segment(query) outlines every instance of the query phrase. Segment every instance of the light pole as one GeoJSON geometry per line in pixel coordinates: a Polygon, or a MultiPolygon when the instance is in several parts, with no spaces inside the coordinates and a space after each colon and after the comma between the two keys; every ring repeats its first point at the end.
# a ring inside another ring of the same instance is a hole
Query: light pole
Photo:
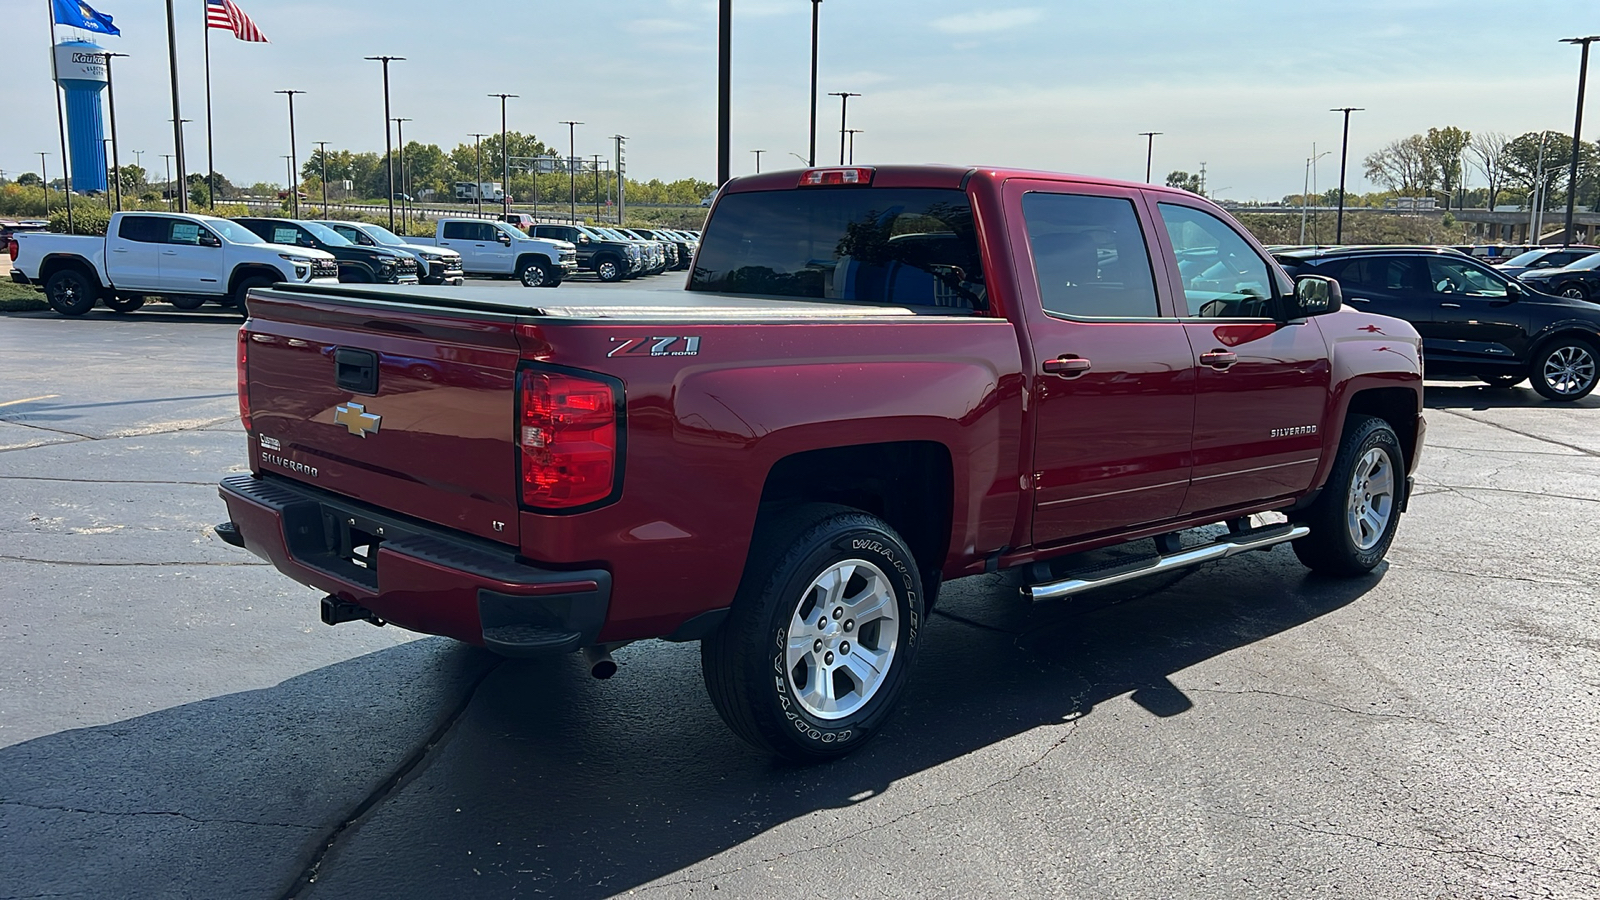
{"type": "Polygon", "coordinates": [[[474,191],[476,214],[480,219],[482,215],[482,208],[481,169],[482,163],[481,140],[488,133],[474,133],[469,136],[475,137],[476,169],[474,191]]]}
{"type": "Polygon", "coordinates": [[[576,193],[575,188],[576,169],[575,146],[575,127],[586,123],[567,120],[560,123],[569,125],[569,155],[567,165],[569,172],[569,188],[570,192],[569,207],[569,217],[572,222],[576,223],[575,206],[576,193]]]}
{"type": "MultiPolygon", "coordinates": [[[[110,157],[110,148],[111,138],[102,138],[103,154],[109,161],[110,157]]],[[[106,193],[106,198],[108,213],[114,211],[112,199],[114,194],[109,186],[106,193]]],[[[114,169],[111,174],[114,176],[114,169]]]]}
{"type": "Polygon", "coordinates": [[[731,60],[732,38],[732,0],[719,0],[718,124],[717,149],[717,183],[719,187],[729,179],[731,160],[731,60]]]}
{"type": "Polygon", "coordinates": [[[810,132],[809,155],[807,162],[808,167],[814,167],[816,152],[817,106],[819,9],[822,0],[812,0],[812,29],[810,85],[810,132]]]}
{"type": "Polygon", "coordinates": [[[391,141],[390,120],[389,64],[393,61],[402,61],[406,58],[394,56],[376,56],[364,58],[370,61],[381,61],[383,70],[385,137],[386,152],[385,161],[387,171],[389,227],[392,232],[395,226],[393,198],[394,192],[393,161],[393,153],[391,141]]]}
{"type": "Polygon", "coordinates": [[[319,148],[320,174],[322,200],[322,210],[321,215],[325,217],[329,215],[328,209],[326,163],[326,141],[315,141],[319,148]]]}
{"type": "Polygon", "coordinates": [[[41,183],[44,193],[44,217],[49,218],[49,213],[48,205],[49,201],[49,193],[47,169],[46,162],[47,152],[39,152],[38,154],[41,158],[41,183]]]}
{"type": "Polygon", "coordinates": [[[1577,191],[1577,174],[1587,67],[1590,43],[1600,39],[1599,35],[1586,37],[1562,39],[1561,42],[1581,45],[1582,49],[1578,85],[1574,131],[1569,173],[1569,185],[1563,242],[1563,247],[1569,246],[1573,236],[1573,224],[1577,191]]]}
{"type": "Polygon", "coordinates": [[[128,54],[116,53],[107,51],[102,54],[106,68],[108,103],[111,132],[110,142],[112,159],[112,170],[114,174],[116,209],[120,211],[122,207],[122,200],[120,188],[120,165],[118,151],[116,113],[112,72],[112,57],[124,57],[128,54]]]}
{"type": "Polygon", "coordinates": [[[291,172],[291,181],[290,188],[294,218],[300,218],[300,214],[298,198],[298,174],[293,97],[297,94],[302,94],[306,92],[300,90],[287,89],[274,91],[274,93],[286,95],[288,102],[291,172]]]}
{"type": "MultiPolygon", "coordinates": [[[[286,171],[289,176],[288,181],[292,182],[294,172],[293,157],[290,155],[280,155],[286,161],[286,171]]],[[[291,187],[291,197],[293,194],[293,190],[291,187]]]]}
{"type": "Polygon", "coordinates": [[[1164,134],[1160,132],[1144,132],[1139,134],[1147,137],[1147,155],[1146,182],[1151,184],[1152,173],[1153,151],[1153,137],[1164,134]]]}
{"type": "Polygon", "coordinates": [[[623,146],[628,137],[617,134],[611,137],[615,144],[615,164],[617,184],[617,223],[620,227],[624,223],[625,203],[625,167],[623,151],[623,146]]]}
{"type": "Polygon", "coordinates": [[[396,124],[397,132],[396,136],[400,147],[398,160],[401,171],[400,177],[401,209],[401,225],[400,234],[403,236],[407,234],[409,192],[407,184],[407,174],[405,164],[405,144],[403,136],[403,123],[413,119],[407,118],[396,118],[392,121],[396,124]]]}
{"type": "Polygon", "coordinates": [[[1338,211],[1336,223],[1336,233],[1335,244],[1342,244],[1342,226],[1345,204],[1346,171],[1347,167],[1349,122],[1351,112],[1364,111],[1363,108],[1344,107],[1346,108],[1334,108],[1329,111],[1339,112],[1343,113],[1343,136],[1341,156],[1341,167],[1338,211]]]}
{"type": "Polygon", "coordinates": [[[839,96],[841,100],[840,156],[840,165],[844,165],[846,160],[847,120],[847,106],[849,97],[858,97],[862,94],[850,92],[829,92],[829,96],[839,96]]]}
{"type": "MultiPolygon", "coordinates": [[[[187,188],[186,183],[177,192],[177,211],[182,212],[187,212],[187,188]]],[[[177,147],[171,157],[178,162],[179,176],[185,178],[182,164],[183,158],[177,147]]],[[[182,125],[194,121],[189,119],[179,119],[175,124],[180,142],[182,138],[182,125]]],[[[169,162],[168,189],[170,194],[173,189],[170,170],[170,160],[169,162]]]]}
{"type": "Polygon", "coordinates": [[[596,223],[600,222],[601,212],[601,185],[600,164],[603,157],[599,153],[593,156],[593,167],[595,186],[596,223]]]}
{"type": "MultiPolygon", "coordinates": [[[[178,163],[179,175],[185,177],[186,170],[184,153],[182,125],[185,121],[181,116],[179,100],[179,82],[175,36],[175,23],[173,9],[173,0],[166,0],[166,9],[171,87],[172,119],[174,127],[175,156],[178,163]]],[[[178,196],[178,211],[187,213],[187,196],[185,191],[178,196]]]]}
{"type": "Polygon", "coordinates": [[[173,195],[173,189],[171,171],[171,164],[174,154],[163,154],[162,157],[166,162],[166,191],[169,202],[169,209],[174,208],[173,204],[174,200],[173,195]]]}
{"type": "MultiPolygon", "coordinates": [[[[510,211],[509,159],[507,143],[506,110],[506,99],[518,97],[514,94],[501,93],[486,95],[500,98],[502,114],[502,128],[501,132],[502,142],[502,215],[508,215],[510,211]]],[[[534,177],[536,190],[537,168],[535,167],[534,177]]]]}
{"type": "Polygon", "coordinates": [[[864,133],[864,130],[858,129],[848,129],[847,132],[849,136],[848,145],[848,164],[853,165],[853,147],[855,134],[864,133]]]}
{"type": "Polygon", "coordinates": [[[751,151],[755,156],[755,173],[759,174],[761,170],[761,154],[767,151],[763,149],[756,149],[751,151]]]}

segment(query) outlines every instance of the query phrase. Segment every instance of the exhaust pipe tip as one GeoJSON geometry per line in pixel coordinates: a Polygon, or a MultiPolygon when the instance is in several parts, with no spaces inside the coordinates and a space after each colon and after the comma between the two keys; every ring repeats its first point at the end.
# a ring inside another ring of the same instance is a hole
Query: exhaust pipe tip
{"type": "Polygon", "coordinates": [[[618,671],[618,666],[607,649],[602,646],[583,647],[581,653],[592,677],[598,680],[605,680],[610,678],[618,671]]]}

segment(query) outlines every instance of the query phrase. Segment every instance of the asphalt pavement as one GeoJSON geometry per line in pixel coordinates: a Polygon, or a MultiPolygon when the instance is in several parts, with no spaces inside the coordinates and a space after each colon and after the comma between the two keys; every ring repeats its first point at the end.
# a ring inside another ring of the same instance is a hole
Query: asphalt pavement
{"type": "Polygon", "coordinates": [[[1285,547],[1067,601],[1029,606],[1009,573],[947,585],[899,716],[865,751],[833,764],[798,768],[747,750],[720,723],[700,683],[697,646],[646,642],[619,650],[616,678],[594,682],[575,659],[511,662],[450,641],[356,623],[329,628],[317,621],[317,595],[209,532],[225,515],[214,483],[246,467],[233,385],[237,316],[213,307],[187,314],[156,304],[131,315],[0,314],[0,899],[32,897],[869,897],[1592,898],[1600,895],[1600,576],[1600,399],[1549,405],[1530,390],[1429,384],[1429,432],[1418,491],[1386,564],[1367,579],[1313,578],[1285,547]]]}

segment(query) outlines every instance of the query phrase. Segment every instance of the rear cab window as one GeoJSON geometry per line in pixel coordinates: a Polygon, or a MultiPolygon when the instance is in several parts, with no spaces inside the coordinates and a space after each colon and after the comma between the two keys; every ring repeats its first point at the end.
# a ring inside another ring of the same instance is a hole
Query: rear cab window
{"type": "Polygon", "coordinates": [[[721,198],[715,215],[716,226],[706,231],[687,290],[954,310],[987,310],[987,293],[971,203],[965,192],[952,189],[851,187],[731,193],[721,198]]]}
{"type": "Polygon", "coordinates": [[[1046,313],[1073,318],[1146,318],[1160,315],[1153,271],[1144,235],[1133,203],[1127,198],[1059,193],[1030,192],[1021,199],[1041,302],[1046,313]]]}

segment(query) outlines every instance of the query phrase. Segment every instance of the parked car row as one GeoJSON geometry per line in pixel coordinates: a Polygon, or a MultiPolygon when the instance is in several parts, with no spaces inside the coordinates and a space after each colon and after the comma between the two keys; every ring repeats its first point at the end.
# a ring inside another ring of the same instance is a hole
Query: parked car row
{"type": "Polygon", "coordinates": [[[105,237],[50,234],[18,227],[8,234],[12,281],[39,287],[53,309],[65,316],[82,315],[100,303],[117,312],[133,312],[154,296],[182,309],[196,309],[208,300],[243,310],[243,299],[250,287],[279,282],[336,282],[366,284],[462,284],[467,275],[515,278],[528,287],[555,287],[579,271],[590,271],[606,282],[688,268],[698,245],[698,234],[667,229],[631,229],[574,225],[536,225],[530,234],[506,222],[461,217],[437,220],[435,236],[401,237],[380,226],[357,222],[249,217],[230,219],[187,213],[128,212],[114,214],[105,237]]]}
{"type": "Polygon", "coordinates": [[[1375,246],[1277,249],[1273,255],[1292,276],[1323,275],[1340,283],[1345,303],[1357,309],[1406,320],[1421,334],[1428,378],[1477,379],[1496,387],[1512,387],[1527,379],[1542,396],[1555,401],[1576,401],[1594,391],[1600,371],[1600,305],[1589,300],[1600,295],[1600,251],[1566,267],[1524,271],[1520,279],[1451,248],[1375,246]]]}

